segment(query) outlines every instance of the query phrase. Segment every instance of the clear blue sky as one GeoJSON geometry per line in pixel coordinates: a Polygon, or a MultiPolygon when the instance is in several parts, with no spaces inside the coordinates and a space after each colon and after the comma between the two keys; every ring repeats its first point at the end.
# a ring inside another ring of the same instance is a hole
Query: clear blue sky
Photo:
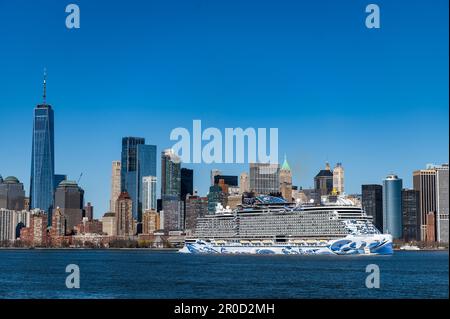
{"type": "MultiPolygon", "coordinates": [[[[85,173],[80,183],[86,192],[86,200],[94,203],[97,218],[108,209],[111,161],[120,159],[121,136],[139,136],[158,146],[158,153],[174,144],[168,138],[174,127],[191,127],[193,119],[201,119],[204,127],[279,127],[280,157],[286,152],[293,171],[294,184],[310,187],[314,176],[327,159],[333,165],[341,161],[345,169],[347,193],[359,193],[362,183],[379,183],[389,173],[394,172],[403,178],[405,186],[411,186],[412,171],[431,163],[448,162],[448,102],[448,0],[370,1],[203,0],[79,1],[10,1],[0,0],[0,175],[16,175],[24,183],[28,193],[29,183],[33,108],[41,99],[42,69],[48,68],[48,101],[55,109],[56,153],[56,172],[68,174],[70,179],[77,179],[80,172],[85,173]],[[65,26],[65,5],[76,2],[81,8],[81,29],[68,31],[65,26]],[[365,29],[365,5],[375,2],[381,7],[381,30],[365,29]]],[[[204,195],[208,190],[210,169],[218,168],[229,174],[237,174],[248,168],[238,165],[188,165],[195,170],[194,185],[204,195]]]]}

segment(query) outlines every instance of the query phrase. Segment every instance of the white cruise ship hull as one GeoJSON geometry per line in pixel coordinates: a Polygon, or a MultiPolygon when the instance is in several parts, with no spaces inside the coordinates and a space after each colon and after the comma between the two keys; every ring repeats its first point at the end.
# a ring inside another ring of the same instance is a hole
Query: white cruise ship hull
{"type": "Polygon", "coordinates": [[[253,254],[257,255],[266,254],[291,255],[389,255],[393,254],[392,241],[392,236],[387,234],[375,234],[371,235],[349,235],[343,238],[326,241],[320,241],[314,242],[310,240],[302,243],[294,242],[267,244],[256,244],[250,243],[246,244],[238,243],[228,243],[224,241],[221,242],[198,240],[186,242],[185,245],[179,252],[183,253],[200,254],[253,254]]]}

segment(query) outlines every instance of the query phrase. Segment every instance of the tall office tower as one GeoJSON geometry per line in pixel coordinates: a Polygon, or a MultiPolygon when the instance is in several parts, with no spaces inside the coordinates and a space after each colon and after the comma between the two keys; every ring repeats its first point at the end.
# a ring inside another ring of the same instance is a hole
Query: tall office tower
{"type": "Polygon", "coordinates": [[[84,212],[83,217],[86,217],[88,221],[92,221],[93,220],[94,212],[94,208],[90,202],[88,202],[86,206],[84,208],[84,212]]]}
{"type": "Polygon", "coordinates": [[[326,163],[326,167],[324,170],[320,170],[318,174],[315,176],[314,181],[316,191],[322,196],[323,195],[329,195],[332,193],[333,189],[333,173],[330,168],[329,163],[326,163]]]}
{"type": "Polygon", "coordinates": [[[115,211],[116,219],[116,235],[121,236],[130,236],[135,235],[134,222],[132,211],[133,202],[131,198],[127,192],[122,192],[119,196],[116,202],[116,213],[115,211]]]}
{"type": "Polygon", "coordinates": [[[220,180],[223,180],[226,185],[233,187],[237,187],[238,185],[238,176],[228,175],[215,175],[214,178],[214,185],[219,183],[220,180]]]}
{"type": "Polygon", "coordinates": [[[31,209],[39,208],[48,213],[48,219],[47,223],[51,222],[51,214],[53,206],[54,182],[54,115],[52,107],[46,103],[46,74],[44,71],[43,92],[43,103],[35,107],[34,113],[32,144],[31,171],[30,188],[31,209]]]}
{"type": "Polygon", "coordinates": [[[239,185],[240,189],[240,193],[242,194],[246,193],[250,191],[249,177],[247,173],[246,172],[242,172],[240,175],[240,183],[239,185]]]}
{"type": "Polygon", "coordinates": [[[386,177],[383,181],[383,232],[391,234],[395,240],[396,239],[401,238],[403,229],[402,222],[402,179],[399,179],[396,175],[392,174],[386,177]]]}
{"type": "Polygon", "coordinates": [[[163,220],[164,230],[169,231],[176,231],[184,229],[184,206],[182,201],[180,201],[179,196],[175,195],[164,195],[162,202],[163,220]]]}
{"type": "Polygon", "coordinates": [[[449,164],[443,164],[443,165],[436,167],[436,186],[437,190],[436,195],[436,208],[437,236],[437,241],[445,243],[449,242],[449,164]]]}
{"type": "Polygon", "coordinates": [[[421,230],[421,240],[425,241],[427,233],[427,214],[430,212],[436,212],[436,171],[433,167],[426,168],[428,169],[417,170],[413,172],[413,188],[420,192],[420,208],[421,216],[420,220],[421,230]]]}
{"type": "Polygon", "coordinates": [[[110,207],[110,211],[114,211],[116,206],[116,202],[121,192],[121,162],[119,161],[113,161],[112,163],[111,184],[111,190],[110,207]]]}
{"type": "Polygon", "coordinates": [[[279,191],[280,182],[279,180],[280,168],[279,164],[261,163],[250,163],[250,190],[258,194],[268,195],[269,194],[278,193],[279,191]]]}
{"type": "Polygon", "coordinates": [[[84,191],[76,182],[72,181],[63,181],[57,188],[55,194],[55,200],[54,200],[56,209],[60,209],[63,215],[66,220],[66,229],[67,233],[71,233],[74,227],[80,223],[81,223],[83,217],[84,197],[84,191]]]}
{"type": "Polygon", "coordinates": [[[160,217],[159,213],[154,210],[148,210],[144,212],[143,217],[143,230],[142,234],[152,234],[156,231],[160,229],[160,217]]]}
{"type": "Polygon", "coordinates": [[[285,156],[280,172],[280,191],[282,195],[283,198],[289,202],[293,201],[292,200],[292,175],[290,167],[285,156]]]}
{"type": "Polygon", "coordinates": [[[185,219],[185,227],[186,231],[191,233],[195,232],[196,225],[198,217],[204,217],[208,212],[208,197],[201,197],[197,195],[193,195],[191,196],[187,196],[186,200],[185,219]]]}
{"type": "Polygon", "coordinates": [[[15,177],[10,176],[5,179],[0,179],[0,208],[11,210],[20,211],[24,209],[25,203],[25,193],[23,184],[15,177]]]}
{"type": "Polygon", "coordinates": [[[185,199],[188,194],[193,195],[193,169],[181,168],[181,200],[185,201],[185,199]]]}
{"type": "Polygon", "coordinates": [[[211,186],[214,185],[215,181],[215,176],[220,175],[221,175],[221,171],[217,169],[212,169],[210,173],[211,185],[211,186]]]}
{"type": "Polygon", "coordinates": [[[172,149],[166,149],[161,156],[161,196],[167,195],[181,197],[181,163],[180,158],[176,155],[172,149]]]}
{"type": "Polygon", "coordinates": [[[219,185],[214,185],[209,188],[209,192],[207,196],[208,202],[208,213],[211,214],[215,214],[216,210],[216,206],[220,203],[223,207],[226,207],[227,201],[227,195],[224,191],[222,187],[219,185]]]}
{"type": "Polygon", "coordinates": [[[333,189],[339,194],[343,194],[344,192],[344,168],[343,168],[341,163],[337,163],[333,171],[333,189]]]}
{"type": "Polygon", "coordinates": [[[142,221],[142,182],[144,176],[156,176],[156,145],[145,145],[145,138],[129,137],[124,137],[122,141],[121,180],[121,192],[127,192],[133,201],[133,218],[138,221],[142,221]]]}
{"type": "Polygon", "coordinates": [[[148,210],[156,210],[157,208],[156,188],[157,186],[157,177],[155,176],[144,176],[143,179],[143,183],[142,192],[143,190],[142,199],[142,208],[143,212],[147,211],[148,210]]]}
{"type": "Polygon", "coordinates": [[[420,195],[419,191],[410,189],[402,189],[402,214],[403,234],[402,238],[407,242],[414,241],[420,241],[420,195]]]}
{"type": "Polygon", "coordinates": [[[182,203],[182,209],[184,213],[182,223],[183,227],[182,228],[184,229],[185,222],[184,217],[185,219],[186,203],[186,196],[189,195],[193,195],[194,192],[193,187],[193,169],[181,168],[181,184],[180,189],[181,193],[180,196],[182,203]]]}
{"type": "Polygon", "coordinates": [[[184,206],[182,201],[180,201],[181,195],[181,159],[176,155],[172,149],[166,149],[161,155],[161,203],[163,214],[163,220],[164,230],[168,231],[179,230],[183,229],[184,225],[184,206]]]}
{"type": "Polygon", "coordinates": [[[373,184],[366,185],[362,185],[362,207],[368,216],[372,216],[372,221],[375,226],[378,230],[383,231],[383,194],[381,185],[373,184]]]}
{"type": "Polygon", "coordinates": [[[56,237],[65,236],[66,232],[66,221],[64,216],[60,208],[56,208],[53,213],[52,216],[51,232],[50,233],[53,240],[56,237]]]}
{"type": "Polygon", "coordinates": [[[101,222],[102,220],[102,232],[105,234],[109,236],[114,236],[117,234],[116,223],[116,213],[114,212],[108,212],[103,215],[101,222]]]}

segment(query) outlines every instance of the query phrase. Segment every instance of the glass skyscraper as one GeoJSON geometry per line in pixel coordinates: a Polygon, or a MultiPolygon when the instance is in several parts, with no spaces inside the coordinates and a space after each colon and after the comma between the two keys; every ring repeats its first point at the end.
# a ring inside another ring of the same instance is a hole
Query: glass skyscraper
{"type": "Polygon", "coordinates": [[[124,137],[122,140],[122,147],[121,182],[121,191],[128,193],[133,203],[132,210],[133,218],[138,221],[142,221],[142,201],[143,177],[148,176],[156,176],[156,145],[145,145],[145,139],[136,137],[124,137]]]}
{"type": "Polygon", "coordinates": [[[383,231],[383,189],[381,185],[373,184],[366,185],[362,185],[362,206],[364,210],[367,215],[372,216],[373,220],[372,221],[375,226],[378,230],[383,231]]]}
{"type": "Polygon", "coordinates": [[[181,164],[180,160],[176,154],[170,148],[161,153],[161,196],[167,195],[181,197],[181,164]]]}
{"type": "Polygon", "coordinates": [[[402,189],[402,198],[403,230],[403,239],[408,242],[411,241],[420,241],[420,192],[416,190],[410,189],[402,189]]]}
{"type": "Polygon", "coordinates": [[[185,201],[187,194],[193,195],[193,169],[181,168],[181,200],[185,201]]]}
{"type": "Polygon", "coordinates": [[[392,235],[395,240],[402,237],[403,228],[402,221],[402,179],[400,179],[395,175],[391,174],[386,177],[383,181],[383,232],[388,233],[392,235]]]}
{"type": "Polygon", "coordinates": [[[35,107],[34,114],[32,145],[31,176],[30,185],[30,201],[32,209],[38,208],[47,212],[50,220],[52,211],[54,187],[54,113],[52,107],[46,103],[46,80],[44,75],[44,86],[43,103],[35,107]]]}

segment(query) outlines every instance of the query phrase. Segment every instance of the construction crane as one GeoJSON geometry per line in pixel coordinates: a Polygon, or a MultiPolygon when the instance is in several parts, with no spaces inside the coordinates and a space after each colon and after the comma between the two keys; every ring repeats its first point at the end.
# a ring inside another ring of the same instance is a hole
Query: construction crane
{"type": "Polygon", "coordinates": [[[83,175],[83,173],[81,173],[78,179],[77,183],[78,185],[83,175]]]}

